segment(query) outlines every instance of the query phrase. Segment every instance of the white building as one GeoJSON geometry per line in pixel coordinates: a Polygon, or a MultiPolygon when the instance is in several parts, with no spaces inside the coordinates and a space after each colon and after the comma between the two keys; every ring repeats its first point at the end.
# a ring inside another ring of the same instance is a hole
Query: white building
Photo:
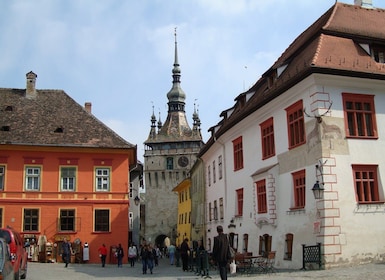
{"type": "Polygon", "coordinates": [[[365,1],[365,6],[336,3],[292,43],[270,69],[246,92],[239,95],[234,106],[222,112],[222,121],[212,128],[212,136],[199,154],[205,165],[206,173],[206,248],[211,251],[217,224],[234,231],[233,247],[239,252],[250,252],[254,255],[260,255],[270,251],[276,251],[275,265],[279,268],[301,268],[303,264],[302,244],[311,245],[321,243],[322,263],[326,267],[354,264],[382,259],[385,253],[385,242],[382,237],[385,230],[385,196],[384,192],[385,168],[384,154],[385,150],[385,66],[384,62],[385,46],[385,10],[373,8],[370,1],[365,1]],[[323,198],[315,200],[312,189],[317,184],[324,189],[323,198]]]}

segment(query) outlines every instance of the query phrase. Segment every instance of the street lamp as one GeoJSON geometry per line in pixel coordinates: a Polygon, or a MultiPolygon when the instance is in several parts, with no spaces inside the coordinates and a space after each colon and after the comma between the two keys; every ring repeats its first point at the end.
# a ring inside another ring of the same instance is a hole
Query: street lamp
{"type": "Polygon", "coordinates": [[[314,197],[316,200],[324,198],[323,197],[324,189],[321,182],[321,185],[318,180],[317,180],[312,189],[314,197]]]}
{"type": "Polygon", "coordinates": [[[137,207],[140,203],[140,199],[137,195],[134,199],[134,202],[137,207]]]}

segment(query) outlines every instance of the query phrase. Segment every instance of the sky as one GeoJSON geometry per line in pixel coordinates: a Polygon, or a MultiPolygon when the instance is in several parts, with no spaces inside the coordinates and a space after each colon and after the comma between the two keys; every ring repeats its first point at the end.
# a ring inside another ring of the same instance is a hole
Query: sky
{"type": "MultiPolygon", "coordinates": [[[[219,122],[221,112],[232,107],[237,96],[251,87],[272,65],[292,42],[327,10],[335,4],[335,0],[120,0],[15,0],[0,2],[0,88],[26,88],[26,73],[32,71],[38,75],[36,89],[62,89],[83,107],[86,102],[92,102],[92,114],[131,144],[137,145],[138,160],[143,162],[144,142],[149,135],[152,112],[164,122],[167,116],[167,94],[172,86],[172,70],[174,61],[175,29],[177,34],[178,56],[181,72],[181,86],[186,95],[186,116],[191,128],[194,108],[198,111],[201,122],[201,129],[204,143],[209,139],[208,129],[219,122]]],[[[385,8],[385,0],[372,0],[374,7],[385,8]]],[[[344,3],[353,4],[355,0],[343,0],[344,3]]]]}

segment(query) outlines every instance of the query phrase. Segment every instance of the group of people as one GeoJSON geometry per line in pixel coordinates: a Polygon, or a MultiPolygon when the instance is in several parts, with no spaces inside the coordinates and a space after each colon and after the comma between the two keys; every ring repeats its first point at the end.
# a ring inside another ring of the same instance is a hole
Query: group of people
{"type": "MultiPolygon", "coordinates": [[[[147,274],[148,269],[152,275],[155,266],[158,266],[158,261],[161,254],[160,250],[157,246],[153,247],[151,243],[144,242],[139,249],[134,245],[136,244],[131,243],[128,249],[128,256],[129,262],[131,267],[134,267],[136,262],[140,259],[142,263],[142,268],[143,274],[147,274]]],[[[115,251],[115,256],[117,260],[118,267],[122,267],[122,264],[124,255],[124,251],[121,244],[119,244],[115,251]]],[[[101,245],[98,250],[99,256],[101,259],[102,267],[104,267],[106,262],[107,253],[107,249],[105,244],[101,245]]]]}
{"type": "MultiPolygon", "coordinates": [[[[142,270],[143,274],[147,274],[148,269],[152,275],[154,267],[158,265],[158,260],[162,255],[160,250],[157,246],[153,247],[151,243],[144,242],[139,249],[132,243],[128,249],[128,257],[131,267],[134,267],[139,256],[142,263],[142,270]]],[[[230,244],[227,235],[223,233],[223,226],[217,226],[217,231],[218,235],[214,237],[214,244],[212,252],[212,259],[217,264],[221,279],[222,280],[227,280],[227,274],[228,264],[231,260],[230,244]]],[[[180,246],[180,255],[182,262],[182,267],[183,271],[188,271],[190,249],[187,238],[185,238],[180,246]]],[[[64,238],[62,246],[62,257],[66,268],[68,265],[72,251],[71,244],[64,238]]],[[[101,260],[102,267],[105,267],[106,260],[108,252],[106,245],[102,244],[98,249],[99,256],[101,260]]],[[[124,251],[121,244],[119,244],[115,251],[115,256],[117,260],[118,267],[122,267],[122,264],[124,255],[124,251]]],[[[175,245],[172,244],[167,248],[171,266],[174,264],[176,249],[175,245]]],[[[200,245],[204,250],[202,243],[200,245]]]]}

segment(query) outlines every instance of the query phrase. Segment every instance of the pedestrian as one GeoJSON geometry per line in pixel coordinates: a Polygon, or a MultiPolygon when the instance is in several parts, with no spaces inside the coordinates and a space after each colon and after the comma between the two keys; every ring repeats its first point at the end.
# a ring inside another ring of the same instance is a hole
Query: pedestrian
{"type": "Polygon", "coordinates": [[[175,253],[176,249],[175,245],[171,243],[169,247],[168,245],[168,249],[167,247],[170,263],[170,265],[174,265],[175,253]]]}
{"type": "Polygon", "coordinates": [[[183,271],[188,271],[188,261],[190,250],[188,243],[188,238],[185,238],[180,247],[181,256],[182,262],[183,271]]]}
{"type": "Polygon", "coordinates": [[[119,242],[119,244],[116,250],[116,254],[118,263],[118,267],[122,267],[122,262],[124,255],[124,251],[121,244],[119,242]]]}
{"type": "Polygon", "coordinates": [[[214,261],[217,263],[221,279],[222,280],[227,280],[227,265],[230,261],[231,259],[230,248],[228,239],[227,235],[223,233],[223,227],[219,225],[218,227],[217,225],[217,230],[218,236],[214,236],[214,242],[213,249],[212,253],[214,261]]]}
{"type": "Polygon", "coordinates": [[[132,243],[131,243],[129,248],[128,251],[128,256],[130,263],[131,267],[134,267],[137,257],[137,250],[136,246],[132,243]]]}
{"type": "Polygon", "coordinates": [[[152,245],[153,244],[149,244],[148,249],[148,255],[147,266],[150,271],[151,274],[153,274],[154,262],[156,257],[155,254],[156,254],[155,250],[152,245]]]}
{"type": "Polygon", "coordinates": [[[103,245],[99,247],[98,252],[99,252],[99,256],[101,259],[102,267],[105,267],[105,265],[107,254],[107,249],[105,244],[101,244],[103,245]]]}
{"type": "Polygon", "coordinates": [[[140,252],[140,256],[142,263],[142,272],[143,274],[147,274],[148,264],[149,253],[148,250],[148,246],[147,244],[143,244],[141,247],[140,252]]]}
{"type": "Polygon", "coordinates": [[[69,243],[65,237],[63,240],[62,248],[61,246],[62,256],[63,262],[65,263],[65,267],[68,267],[68,263],[70,262],[70,255],[71,257],[72,250],[70,242],[69,243]]]}
{"type": "Polygon", "coordinates": [[[158,266],[159,264],[159,258],[161,258],[161,252],[158,246],[156,245],[155,244],[154,253],[155,257],[154,262],[155,260],[155,266],[158,266]]]}

